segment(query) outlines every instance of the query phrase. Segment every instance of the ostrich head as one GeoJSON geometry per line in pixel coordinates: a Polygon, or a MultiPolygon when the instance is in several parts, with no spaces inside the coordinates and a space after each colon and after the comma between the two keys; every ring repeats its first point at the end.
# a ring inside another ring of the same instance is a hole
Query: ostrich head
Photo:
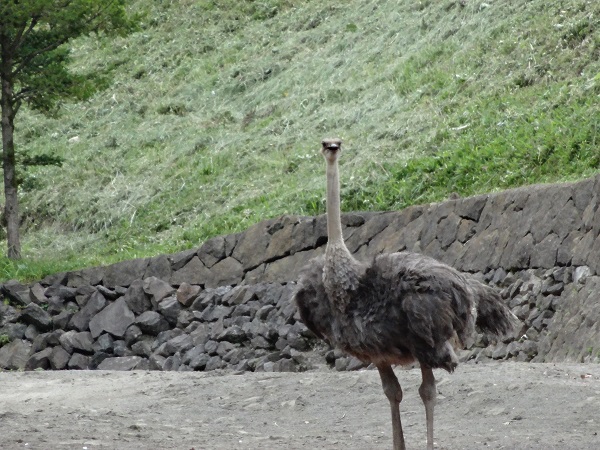
{"type": "Polygon", "coordinates": [[[321,151],[323,155],[328,163],[333,163],[337,160],[338,156],[341,151],[342,140],[338,138],[333,138],[331,139],[324,139],[322,142],[322,149],[321,151]]]}

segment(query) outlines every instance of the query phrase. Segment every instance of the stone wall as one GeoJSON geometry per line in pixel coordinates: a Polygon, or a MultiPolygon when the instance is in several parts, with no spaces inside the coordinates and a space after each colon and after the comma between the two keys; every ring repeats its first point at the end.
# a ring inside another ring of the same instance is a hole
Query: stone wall
{"type": "MultiPolygon", "coordinates": [[[[12,281],[0,287],[5,300],[0,307],[0,369],[70,368],[192,370],[227,368],[238,370],[303,370],[323,360],[341,370],[360,367],[359,363],[319,344],[299,321],[290,300],[299,269],[313,257],[323,252],[326,241],[326,217],[287,216],[259,223],[242,233],[210,239],[198,249],[55,275],[28,286],[12,281]]],[[[600,281],[600,176],[577,183],[534,186],[383,213],[353,213],[342,216],[347,247],[362,260],[383,252],[409,250],[428,254],[497,286],[512,309],[525,323],[516,335],[504,342],[490,343],[480,336],[475,347],[463,353],[463,360],[514,358],[523,361],[599,361],[600,344],[598,288],[600,281]]]]}

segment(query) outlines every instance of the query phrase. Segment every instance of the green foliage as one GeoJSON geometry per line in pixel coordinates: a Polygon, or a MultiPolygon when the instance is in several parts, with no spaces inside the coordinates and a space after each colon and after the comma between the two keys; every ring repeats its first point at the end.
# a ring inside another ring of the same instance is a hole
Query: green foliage
{"type": "Polygon", "coordinates": [[[64,165],[33,167],[26,172],[35,182],[23,192],[23,221],[27,234],[24,244],[25,268],[6,264],[0,277],[39,278],[39,274],[192,248],[213,235],[241,231],[258,221],[283,214],[319,214],[324,212],[324,165],[318,150],[321,137],[340,136],[346,141],[342,162],[342,209],[347,210],[391,210],[415,203],[441,200],[454,192],[464,196],[533,183],[577,180],[598,172],[598,122],[600,115],[600,4],[583,0],[510,2],[488,2],[487,8],[473,2],[382,2],[286,1],[184,0],[180,2],[136,0],[130,8],[145,14],[139,31],[124,37],[93,39],[84,36],[69,43],[68,71],[86,78],[97,73],[106,91],[86,90],[87,100],[81,103],[66,102],[58,117],[44,117],[24,108],[17,138],[27,155],[46,154],[50,148],[64,165]]]}
{"type": "MultiPolygon", "coordinates": [[[[14,83],[15,103],[25,102],[33,109],[48,113],[53,111],[57,104],[64,101],[69,97],[79,99],[89,98],[99,88],[106,87],[107,83],[103,74],[78,74],[69,70],[70,50],[65,44],[78,37],[94,32],[124,32],[132,30],[136,23],[125,15],[125,0],[76,0],[63,4],[50,0],[25,0],[17,2],[5,2],[0,9],[0,26],[3,31],[2,38],[5,50],[2,56],[4,64],[11,68],[10,82],[14,83]]],[[[9,77],[4,72],[2,77],[9,77]]]]}
{"type": "Polygon", "coordinates": [[[10,337],[6,334],[0,334],[0,348],[9,343],[10,343],[10,337]]]}

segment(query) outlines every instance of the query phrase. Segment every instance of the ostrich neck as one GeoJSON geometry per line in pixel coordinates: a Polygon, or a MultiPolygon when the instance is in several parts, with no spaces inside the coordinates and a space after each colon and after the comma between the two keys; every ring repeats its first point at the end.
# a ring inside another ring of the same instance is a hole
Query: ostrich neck
{"type": "Polygon", "coordinates": [[[327,162],[327,205],[327,221],[328,243],[336,246],[340,245],[345,247],[343,240],[341,221],[340,192],[339,174],[337,160],[332,163],[327,162]]]}
{"type": "Polygon", "coordinates": [[[344,243],[341,224],[340,195],[340,187],[337,162],[327,163],[327,223],[328,239],[323,277],[324,285],[330,299],[334,305],[343,310],[351,300],[350,292],[358,287],[360,278],[364,272],[364,267],[351,254],[344,243]]]}

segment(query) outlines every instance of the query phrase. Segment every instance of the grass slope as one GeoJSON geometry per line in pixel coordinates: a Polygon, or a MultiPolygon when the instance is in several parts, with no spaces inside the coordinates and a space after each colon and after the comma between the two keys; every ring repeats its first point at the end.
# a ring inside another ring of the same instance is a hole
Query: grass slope
{"type": "Polygon", "coordinates": [[[347,143],[342,163],[343,210],[391,210],[417,203],[441,200],[453,192],[464,196],[532,183],[581,179],[595,173],[599,167],[600,85],[600,3],[577,0],[516,2],[505,0],[487,2],[423,1],[337,1],[137,0],[132,9],[147,12],[141,31],[126,38],[77,41],[72,49],[74,71],[113,74],[110,86],[85,103],[66,104],[58,116],[51,119],[24,111],[18,116],[16,142],[20,150],[31,155],[50,149],[67,160],[65,166],[33,169],[23,176],[22,203],[25,259],[18,263],[0,259],[0,278],[36,279],[48,273],[195,247],[212,235],[239,231],[260,220],[289,213],[313,215],[324,211],[323,161],[317,150],[322,136],[341,136],[347,143]]]}

